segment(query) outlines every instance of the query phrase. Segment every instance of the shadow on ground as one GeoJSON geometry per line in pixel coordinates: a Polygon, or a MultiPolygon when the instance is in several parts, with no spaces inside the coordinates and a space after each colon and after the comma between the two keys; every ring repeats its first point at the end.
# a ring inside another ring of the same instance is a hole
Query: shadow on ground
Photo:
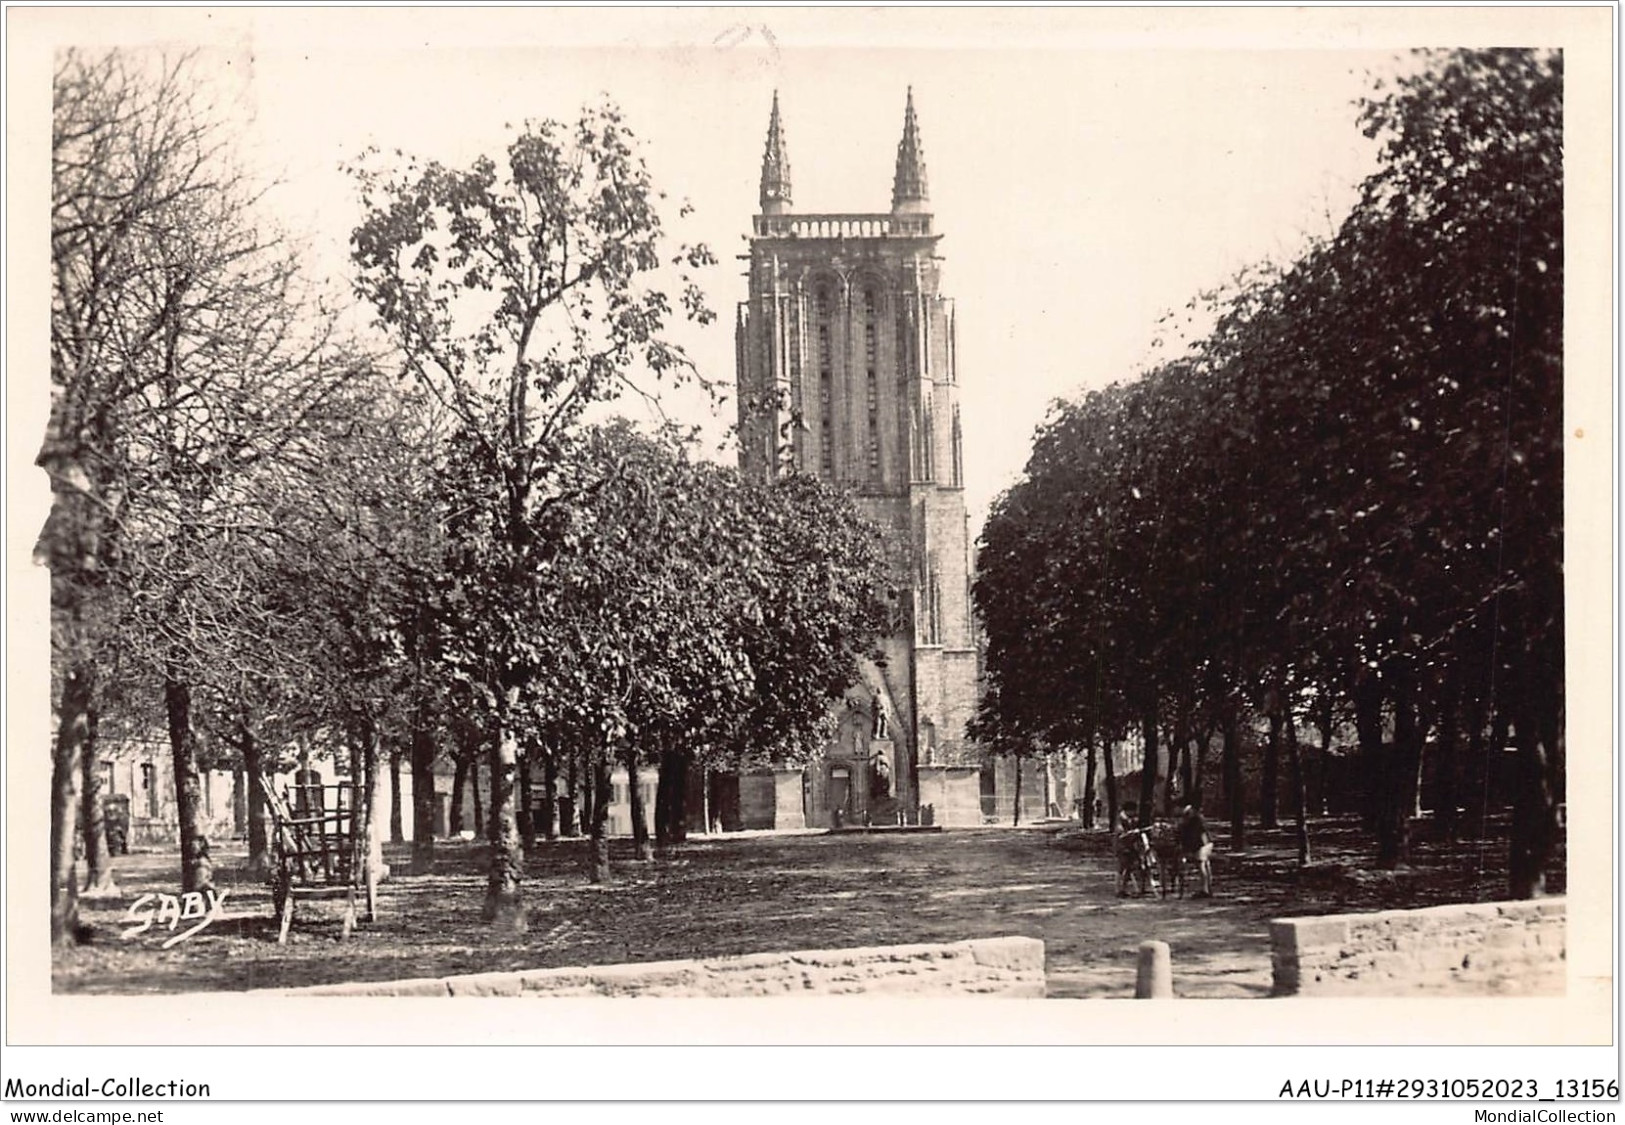
{"type": "Polygon", "coordinates": [[[408,876],[405,847],[388,849],[396,873],[381,888],[378,918],[343,941],[337,904],[305,904],[287,945],[276,945],[268,889],[245,876],[241,846],[218,848],[219,885],[229,890],[225,918],[170,951],[157,948],[167,931],[122,939],[122,913],[139,892],[175,889],[179,861],[173,853],[118,857],[119,897],[82,904],[92,941],[56,955],[52,983],[57,992],[133,994],[252,989],[492,971],[1022,935],[1044,940],[1050,997],[1124,997],[1132,995],[1137,945],[1150,938],[1171,944],[1176,994],[1188,997],[1262,997],[1271,987],[1267,921],[1276,917],[1502,898],[1504,843],[1419,846],[1412,867],[1382,874],[1359,869],[1370,847],[1351,822],[1329,821],[1315,827],[1318,863],[1305,874],[1296,870],[1292,838],[1285,832],[1255,833],[1246,852],[1217,854],[1214,899],[1117,898],[1109,839],[1069,824],[895,835],[696,837],[661,861],[635,863],[628,842],[614,841],[617,881],[599,888],[586,882],[587,844],[577,840],[541,842],[529,859],[525,888],[530,932],[520,937],[492,935],[480,921],[486,851],[482,844],[439,843],[432,874],[408,876]]]}

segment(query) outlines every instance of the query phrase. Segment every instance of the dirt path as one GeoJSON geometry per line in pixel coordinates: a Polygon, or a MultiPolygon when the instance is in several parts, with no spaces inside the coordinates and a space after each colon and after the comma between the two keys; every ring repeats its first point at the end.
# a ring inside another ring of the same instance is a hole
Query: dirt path
{"type": "MultiPolygon", "coordinates": [[[[615,840],[618,881],[601,889],[585,882],[586,842],[543,843],[531,858],[526,887],[531,932],[522,938],[493,939],[479,922],[484,848],[466,844],[441,844],[435,872],[427,876],[394,876],[381,888],[381,917],[341,944],[335,908],[316,903],[302,916],[288,945],[277,946],[265,886],[240,879],[241,852],[219,847],[222,887],[229,887],[228,918],[169,951],[156,948],[166,933],[121,940],[119,918],[138,892],[174,889],[178,865],[174,854],[119,857],[115,871],[123,893],[116,901],[85,904],[95,940],[58,956],[52,973],[56,991],[122,993],[228,990],[773,951],[944,941],[1013,933],[1044,940],[1051,997],[1131,996],[1138,943],[1157,938],[1171,945],[1176,993],[1189,997],[1259,997],[1271,987],[1267,923],[1271,917],[1492,898],[1493,870],[1464,883],[1460,856],[1443,850],[1409,871],[1379,877],[1333,864],[1314,879],[1297,876],[1285,834],[1259,835],[1250,851],[1216,858],[1216,897],[1211,900],[1116,898],[1114,865],[1106,835],[1050,826],[932,833],[696,837],[668,861],[630,863],[629,844],[615,840]]],[[[1323,829],[1327,855],[1337,855],[1338,825],[1323,829]]],[[[405,871],[405,851],[391,848],[397,871],[405,871]]]]}

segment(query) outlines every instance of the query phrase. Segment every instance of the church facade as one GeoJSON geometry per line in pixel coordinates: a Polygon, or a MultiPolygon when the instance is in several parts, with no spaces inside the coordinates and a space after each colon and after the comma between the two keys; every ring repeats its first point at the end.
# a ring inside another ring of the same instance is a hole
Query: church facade
{"type": "Polygon", "coordinates": [[[972,571],[965,503],[954,303],[941,290],[941,261],[930,206],[923,144],[910,90],[897,150],[890,211],[854,214],[795,212],[785,131],[775,93],[761,170],[760,205],[750,238],[748,296],[737,308],[736,335],[741,465],[745,473],[765,477],[792,469],[846,488],[908,566],[911,614],[902,631],[881,641],[879,658],[861,661],[860,678],[841,705],[838,734],[808,767],[741,782],[743,788],[770,785],[773,792],[741,793],[742,803],[780,827],[912,822],[926,805],[935,824],[981,824],[980,755],[964,736],[978,701],[979,665],[970,597],[972,571]]]}

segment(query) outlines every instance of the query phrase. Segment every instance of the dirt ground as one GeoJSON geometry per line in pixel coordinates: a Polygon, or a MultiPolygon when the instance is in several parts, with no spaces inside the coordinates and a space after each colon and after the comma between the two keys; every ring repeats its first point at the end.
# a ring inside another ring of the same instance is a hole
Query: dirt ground
{"type": "MultiPolygon", "coordinates": [[[[1271,987],[1267,921],[1280,917],[1504,898],[1505,839],[1415,847],[1411,864],[1395,872],[1369,872],[1370,843],[1350,820],[1314,822],[1315,863],[1299,873],[1291,831],[1252,831],[1245,852],[1217,850],[1213,899],[1118,898],[1109,838],[1068,823],[927,833],[739,834],[693,837],[669,859],[634,863],[629,841],[613,841],[617,879],[603,888],[586,882],[586,841],[541,842],[527,864],[528,935],[492,937],[480,922],[485,850],[482,844],[438,842],[435,870],[424,876],[393,875],[380,887],[379,916],[343,941],[338,904],[303,902],[288,944],[278,946],[267,886],[245,878],[242,845],[216,846],[217,885],[229,891],[223,918],[169,951],[158,948],[168,928],[123,940],[123,912],[141,892],[175,891],[179,872],[175,853],[125,855],[115,860],[118,897],[81,903],[91,941],[56,955],[52,983],[57,992],[127,994],[237,990],[477,972],[1022,935],[1044,940],[1050,997],[1131,997],[1138,943],[1157,938],[1171,945],[1176,993],[1188,997],[1263,997],[1271,987]]],[[[406,871],[406,846],[387,849],[396,872],[406,871]]],[[[1549,889],[1562,891],[1560,870],[1549,889]]]]}

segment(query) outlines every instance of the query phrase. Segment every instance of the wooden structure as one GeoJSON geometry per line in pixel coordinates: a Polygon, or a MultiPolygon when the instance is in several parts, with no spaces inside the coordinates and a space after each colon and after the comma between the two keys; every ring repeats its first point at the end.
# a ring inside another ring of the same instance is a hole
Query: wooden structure
{"type": "Polygon", "coordinates": [[[357,893],[364,888],[369,921],[376,913],[376,881],[366,869],[366,817],[359,787],[348,784],[291,786],[280,795],[268,781],[263,787],[273,820],[273,905],[279,921],[278,944],[286,942],[298,899],[345,899],[343,935],[347,938],[357,922],[357,893]]]}

